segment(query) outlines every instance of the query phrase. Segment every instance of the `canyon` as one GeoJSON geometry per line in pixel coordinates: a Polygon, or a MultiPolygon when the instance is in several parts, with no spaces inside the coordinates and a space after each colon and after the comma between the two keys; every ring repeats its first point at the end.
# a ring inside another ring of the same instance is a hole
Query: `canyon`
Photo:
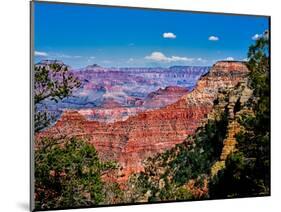
{"type": "MultiPolygon", "coordinates": [[[[55,102],[47,99],[43,103],[43,110],[47,109],[56,115],[57,120],[65,110],[71,109],[80,110],[82,114],[87,114],[88,119],[101,122],[111,123],[117,121],[124,121],[130,116],[149,109],[159,109],[177,101],[181,96],[194,88],[198,79],[209,70],[209,67],[202,66],[174,66],[166,68],[154,67],[156,68],[115,68],[101,67],[95,64],[79,69],[73,69],[69,66],[69,71],[81,82],[81,86],[73,91],[72,95],[58,102],[55,102]]],[[[63,65],[63,61],[55,61],[45,60],[35,65],[38,66],[47,66],[53,62],[63,65]]]]}
{"type": "MultiPolygon", "coordinates": [[[[239,82],[243,81],[249,72],[247,67],[243,62],[235,61],[221,61],[216,63],[209,69],[198,76],[198,81],[193,81],[194,85],[180,87],[178,78],[174,84],[170,81],[171,75],[167,76],[161,72],[152,73],[147,70],[141,72],[142,76],[148,75],[147,79],[154,79],[160,82],[163,75],[166,76],[167,85],[162,88],[153,84],[153,90],[147,89],[145,98],[143,96],[142,89],[132,88],[130,92],[134,90],[139,92],[130,103],[124,101],[123,96],[115,93],[110,93],[106,101],[103,100],[100,104],[100,110],[98,113],[99,105],[94,108],[80,108],[64,109],[56,122],[50,127],[40,132],[36,135],[36,139],[48,136],[58,137],[63,135],[69,137],[75,136],[84,139],[95,147],[101,160],[107,161],[110,160],[117,161],[120,166],[118,172],[118,176],[113,179],[107,179],[122,183],[126,181],[131,174],[143,171],[143,160],[173,147],[177,144],[183,142],[188,135],[192,135],[207,117],[212,109],[219,90],[236,86],[239,82]],[[100,115],[100,118],[91,118],[91,116],[97,117],[96,113],[100,115]],[[134,107],[124,107],[132,103],[134,107]],[[134,101],[137,95],[139,101],[134,101]],[[106,116],[105,110],[109,118],[102,118],[106,116]],[[172,92],[176,94],[175,96],[171,97],[172,92]],[[119,114],[125,114],[125,118],[119,114]],[[115,119],[109,119],[112,115],[115,119]]],[[[99,67],[90,67],[98,70],[92,71],[88,70],[87,82],[82,78],[81,74],[82,70],[74,72],[85,83],[83,89],[76,92],[96,92],[99,90],[99,94],[104,94],[105,90],[110,90],[112,83],[105,89],[104,85],[97,85],[90,81],[91,77],[96,78],[95,72],[101,72],[106,79],[107,74],[111,76],[121,70],[110,71],[106,71],[99,67]],[[85,91],[85,87],[90,89],[85,91]]],[[[123,72],[116,75],[115,80],[124,80],[125,75],[123,72]]],[[[144,79],[134,76],[136,80],[139,80],[142,84],[144,79]]],[[[146,81],[144,89],[152,85],[146,81]]],[[[116,93],[118,87],[116,82],[113,89],[116,93]]],[[[124,86],[117,92],[124,91],[124,86]]]]}

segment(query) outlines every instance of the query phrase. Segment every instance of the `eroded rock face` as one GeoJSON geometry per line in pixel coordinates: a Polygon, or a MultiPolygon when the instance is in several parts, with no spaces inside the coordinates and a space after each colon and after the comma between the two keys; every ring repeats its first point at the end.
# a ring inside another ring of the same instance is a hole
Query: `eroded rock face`
{"type": "Polygon", "coordinates": [[[184,88],[185,87],[173,86],[169,86],[165,88],[161,88],[156,91],[150,93],[144,100],[142,104],[142,107],[149,108],[161,108],[164,106],[166,106],[176,102],[180,97],[188,93],[188,89],[184,88]]]}
{"type": "Polygon", "coordinates": [[[119,182],[125,182],[131,174],[142,171],[143,169],[142,161],[147,158],[155,154],[171,148],[176,144],[181,143],[189,135],[194,133],[197,128],[201,125],[202,121],[212,109],[214,101],[220,88],[232,87],[245,78],[248,72],[246,65],[240,62],[217,62],[211,69],[209,73],[204,76],[199,80],[195,89],[176,102],[163,108],[155,110],[142,112],[125,120],[107,124],[99,122],[87,120],[83,115],[76,111],[65,111],[64,113],[54,126],[40,133],[37,137],[61,134],[69,136],[76,136],[84,138],[96,148],[102,160],[115,160],[119,162],[122,167],[119,172],[119,176],[116,180],[119,182]]]}
{"type": "Polygon", "coordinates": [[[117,121],[126,121],[129,117],[134,116],[141,112],[145,111],[158,109],[174,103],[178,100],[184,95],[188,93],[188,89],[183,87],[175,86],[169,86],[165,88],[161,88],[156,91],[149,93],[145,100],[128,98],[134,106],[130,107],[125,107],[121,105],[112,98],[105,99],[100,107],[79,109],[78,112],[84,116],[89,120],[107,123],[113,123],[117,121]]]}

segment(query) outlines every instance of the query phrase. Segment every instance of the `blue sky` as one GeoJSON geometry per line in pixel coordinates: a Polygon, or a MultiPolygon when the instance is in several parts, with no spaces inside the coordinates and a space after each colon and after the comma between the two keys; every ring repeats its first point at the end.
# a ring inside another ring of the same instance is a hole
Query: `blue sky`
{"type": "Polygon", "coordinates": [[[97,64],[107,67],[136,67],[184,65],[211,65],[218,60],[244,60],[247,55],[248,48],[268,27],[268,19],[264,17],[242,16],[185,12],[180,12],[119,8],[99,7],[65,4],[55,4],[35,2],[35,24],[34,28],[35,46],[35,62],[45,59],[58,59],[75,68],[84,67],[91,64],[97,64]]]}

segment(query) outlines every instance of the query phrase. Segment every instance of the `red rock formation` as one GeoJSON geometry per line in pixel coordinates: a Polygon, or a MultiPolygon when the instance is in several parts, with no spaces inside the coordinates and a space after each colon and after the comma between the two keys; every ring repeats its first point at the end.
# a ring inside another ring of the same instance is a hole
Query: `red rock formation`
{"type": "Polygon", "coordinates": [[[125,121],[130,117],[135,115],[141,112],[149,110],[158,109],[176,102],[178,100],[189,91],[185,88],[176,86],[169,86],[163,89],[161,88],[156,91],[149,94],[145,100],[138,99],[136,98],[128,97],[128,105],[135,105],[132,107],[125,107],[123,106],[112,98],[108,98],[104,99],[102,103],[99,107],[93,108],[79,109],[78,112],[84,116],[89,120],[92,120],[100,122],[111,123],[118,121],[125,121]]]}
{"type": "Polygon", "coordinates": [[[188,89],[182,87],[176,86],[169,86],[163,89],[161,88],[154,92],[150,93],[144,101],[143,100],[142,106],[146,107],[147,108],[161,108],[161,107],[169,105],[176,102],[180,97],[188,93],[188,89]]]}
{"type": "Polygon", "coordinates": [[[248,72],[246,65],[240,62],[218,62],[212,68],[208,74],[204,76],[198,81],[197,86],[193,91],[183,96],[180,100],[173,104],[160,109],[142,112],[125,120],[107,124],[86,120],[84,116],[75,111],[65,111],[59,121],[52,127],[39,134],[38,136],[54,135],[58,133],[70,136],[77,136],[87,138],[90,143],[96,148],[102,160],[115,160],[119,162],[122,167],[119,174],[118,182],[124,182],[130,174],[143,171],[142,160],[156,153],[162,152],[174,146],[175,144],[180,143],[189,135],[195,132],[195,131],[212,108],[213,102],[216,97],[218,89],[226,87],[234,86],[245,77],[248,72]]]}

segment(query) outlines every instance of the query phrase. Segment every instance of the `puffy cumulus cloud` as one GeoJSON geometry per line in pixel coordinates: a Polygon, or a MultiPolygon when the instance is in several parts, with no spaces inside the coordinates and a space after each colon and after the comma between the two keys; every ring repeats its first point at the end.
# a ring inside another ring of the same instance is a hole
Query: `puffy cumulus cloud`
{"type": "Polygon", "coordinates": [[[219,39],[219,37],[212,35],[213,36],[209,36],[208,40],[211,41],[218,41],[219,39]]]}
{"type": "Polygon", "coordinates": [[[261,34],[256,34],[252,36],[252,40],[257,40],[261,38],[269,39],[269,32],[270,31],[266,30],[261,34]]]}
{"type": "Polygon", "coordinates": [[[166,61],[168,60],[168,56],[167,58],[163,53],[159,52],[152,52],[151,55],[145,57],[145,59],[153,60],[156,61],[160,61],[158,62],[162,61],[166,61]]]}
{"type": "Polygon", "coordinates": [[[176,37],[176,35],[174,33],[170,32],[165,32],[164,34],[163,32],[163,36],[162,34],[163,38],[171,39],[175,39],[176,37]]]}
{"type": "Polygon", "coordinates": [[[262,37],[264,36],[261,34],[256,34],[252,36],[252,40],[257,40],[261,38],[262,37]]]}
{"type": "Polygon", "coordinates": [[[173,62],[184,61],[189,62],[194,60],[194,58],[189,58],[185,57],[175,56],[168,57],[161,52],[152,52],[151,55],[145,57],[145,59],[152,60],[158,62],[173,62]]]}
{"type": "Polygon", "coordinates": [[[46,57],[49,55],[45,52],[39,51],[35,51],[34,54],[36,56],[42,57],[46,57]]]}

